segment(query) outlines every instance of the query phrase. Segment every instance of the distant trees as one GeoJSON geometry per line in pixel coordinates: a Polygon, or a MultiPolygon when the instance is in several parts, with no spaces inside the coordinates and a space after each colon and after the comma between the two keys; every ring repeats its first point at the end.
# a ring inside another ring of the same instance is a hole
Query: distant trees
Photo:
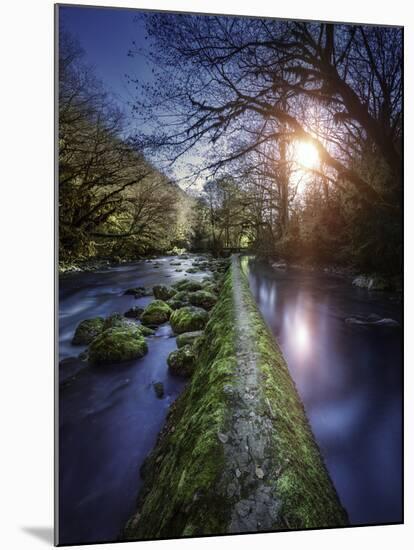
{"type": "Polygon", "coordinates": [[[319,239],[327,248],[323,255],[380,268],[391,263],[399,270],[401,257],[402,137],[402,30],[394,28],[311,23],[215,16],[153,14],[145,17],[151,48],[148,54],[159,70],[154,85],[145,87],[146,100],[140,100],[136,106],[141,115],[158,122],[146,144],[162,148],[171,159],[179,157],[191,148],[203,151],[206,158],[202,171],[216,179],[226,173],[250,175],[244,180],[237,176],[239,187],[249,189],[252,207],[260,194],[262,202],[261,220],[255,220],[256,234],[272,235],[276,254],[288,244],[291,253],[307,250],[311,256],[318,256],[317,243],[304,247],[308,233],[306,209],[312,204],[313,220],[319,219],[318,232],[327,235],[327,239],[319,239]],[[290,145],[305,140],[317,149],[321,163],[317,170],[308,170],[306,193],[296,194],[292,171],[294,159],[289,158],[290,145]],[[330,208],[342,222],[341,228],[331,223],[330,208]],[[332,239],[332,226],[342,234],[337,239],[332,239]]]}
{"type": "Polygon", "coordinates": [[[69,34],[62,31],[60,41],[59,74],[59,234],[61,258],[72,257],[76,258],[100,255],[134,255],[148,250],[169,248],[174,242],[180,204],[180,190],[149,163],[138,150],[131,145],[127,139],[124,115],[114,103],[95,77],[93,71],[83,63],[81,48],[69,34]]]}

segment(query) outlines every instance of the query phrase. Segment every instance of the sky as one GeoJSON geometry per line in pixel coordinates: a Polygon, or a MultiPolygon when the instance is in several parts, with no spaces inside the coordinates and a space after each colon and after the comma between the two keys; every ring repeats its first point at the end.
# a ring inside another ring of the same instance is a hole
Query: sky
{"type": "Polygon", "coordinates": [[[134,91],[127,83],[126,74],[147,79],[151,73],[143,59],[128,57],[128,52],[133,46],[134,39],[137,45],[142,47],[145,43],[145,31],[140,12],[136,10],[103,8],[61,6],[59,10],[60,26],[64,28],[77,38],[85,52],[85,61],[94,67],[97,75],[102,81],[106,89],[112,92],[117,100],[122,104],[133,100],[134,91]]]}
{"type": "MultiPolygon", "coordinates": [[[[132,9],[120,9],[97,7],[59,6],[59,25],[79,40],[85,54],[84,61],[94,67],[96,76],[101,80],[106,91],[111,92],[124,112],[129,116],[131,133],[133,133],[137,123],[131,115],[131,104],[139,97],[134,85],[129,83],[126,75],[144,82],[152,82],[152,67],[144,57],[136,55],[129,57],[127,52],[131,49],[148,49],[149,41],[145,40],[146,32],[141,11],[132,9]]],[[[192,171],[188,164],[198,165],[201,160],[189,152],[175,165],[167,170],[159,157],[150,159],[157,167],[165,172],[185,189],[189,189],[186,177],[192,176],[192,171]]],[[[190,185],[193,192],[199,192],[203,185],[204,179],[190,185]]]]}

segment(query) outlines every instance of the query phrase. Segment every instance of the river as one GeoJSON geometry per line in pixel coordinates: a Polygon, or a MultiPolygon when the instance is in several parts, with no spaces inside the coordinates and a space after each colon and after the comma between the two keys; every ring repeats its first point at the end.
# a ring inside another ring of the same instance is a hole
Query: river
{"type": "MultiPolygon", "coordinates": [[[[386,295],[355,288],[341,278],[289,270],[276,272],[267,266],[250,260],[248,268],[250,285],[264,317],[279,340],[333,481],[353,524],[396,522],[401,521],[401,423],[402,371],[401,330],[396,328],[350,325],[343,320],[352,315],[373,313],[401,321],[401,306],[386,295]]],[[[170,405],[183,389],[185,382],[169,375],[166,362],[167,356],[177,346],[168,325],[161,326],[155,336],[147,339],[149,352],[143,359],[108,368],[91,368],[78,357],[86,346],[73,346],[71,342],[76,325],[85,318],[125,311],[134,305],[145,306],[153,297],[135,299],[122,293],[129,287],[169,284],[186,276],[197,279],[207,275],[206,271],[189,275],[185,273],[197,256],[190,255],[189,259],[179,259],[181,266],[172,265],[178,258],[167,257],[127,264],[89,273],[73,273],[61,276],[59,286],[59,398],[59,544],[70,544],[114,541],[134,509],[140,485],[139,467],[154,445],[170,405]],[[152,384],[159,381],[165,385],[165,398],[157,399],[152,384]]]]}
{"type": "Polygon", "coordinates": [[[166,360],[170,352],[177,347],[169,324],[160,327],[154,337],[147,338],[149,352],[144,358],[112,367],[90,368],[77,357],[87,346],[73,346],[71,342],[75,328],[82,319],[98,316],[107,316],[115,311],[123,313],[133,306],[144,306],[153,300],[153,296],[136,299],[123,293],[127,288],[141,286],[150,288],[157,284],[170,284],[185,277],[197,280],[209,273],[205,271],[189,275],[185,273],[197,256],[191,255],[188,260],[175,257],[162,257],[152,261],[143,261],[88,273],[71,273],[59,278],[59,354],[60,358],[59,377],[60,384],[59,401],[59,539],[61,544],[70,544],[114,541],[134,510],[140,483],[139,468],[154,444],[165,419],[169,407],[183,389],[185,381],[169,375],[166,360]],[[165,397],[158,400],[153,389],[153,381],[164,383],[165,397]],[[177,260],[181,262],[180,266],[170,265],[177,260]]]}
{"type": "Polygon", "coordinates": [[[313,431],[336,489],[353,525],[402,522],[402,398],[403,394],[402,335],[401,327],[349,323],[351,317],[375,315],[379,318],[390,318],[402,324],[402,306],[397,296],[387,293],[370,291],[352,286],[349,280],[340,277],[295,269],[276,269],[251,259],[246,262],[250,288],[269,327],[278,340],[303,403],[313,431]]]}

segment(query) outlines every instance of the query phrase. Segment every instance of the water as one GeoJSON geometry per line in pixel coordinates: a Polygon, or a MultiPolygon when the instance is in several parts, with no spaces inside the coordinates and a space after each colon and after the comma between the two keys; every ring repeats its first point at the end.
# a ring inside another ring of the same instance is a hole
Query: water
{"type": "Polygon", "coordinates": [[[339,277],[309,273],[299,270],[276,270],[250,259],[247,265],[250,286],[261,311],[282,349],[291,373],[303,402],[312,428],[337,491],[353,525],[402,522],[402,328],[348,324],[344,319],[357,315],[367,316],[373,314],[402,322],[402,307],[398,300],[389,294],[359,289],[339,277]]]}
{"type": "MultiPolygon", "coordinates": [[[[183,389],[185,381],[169,375],[166,360],[169,353],[177,347],[168,324],[161,326],[155,336],[147,339],[149,351],[144,358],[120,365],[92,368],[77,358],[86,346],[72,346],[71,341],[76,325],[83,319],[100,315],[106,316],[114,312],[124,312],[134,305],[145,306],[153,297],[135,299],[131,296],[124,296],[123,291],[130,287],[140,286],[151,287],[156,284],[168,284],[187,276],[184,271],[178,274],[170,263],[178,258],[171,257],[125,265],[100,272],[68,274],[60,278],[59,345],[60,358],[59,377],[60,382],[59,431],[59,536],[61,544],[112,541],[116,540],[123,526],[134,510],[140,485],[139,468],[154,444],[165,419],[169,407],[183,389]],[[163,381],[166,397],[158,400],[153,389],[153,382],[163,381]]],[[[179,269],[189,268],[193,262],[184,259],[179,269]]],[[[188,275],[192,280],[204,277],[206,272],[188,275]]]]}

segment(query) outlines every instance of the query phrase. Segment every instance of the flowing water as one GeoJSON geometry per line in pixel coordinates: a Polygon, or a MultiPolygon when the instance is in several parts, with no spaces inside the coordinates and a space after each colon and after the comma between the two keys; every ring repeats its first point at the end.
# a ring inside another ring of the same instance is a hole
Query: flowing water
{"type": "Polygon", "coordinates": [[[353,525],[402,522],[402,327],[393,325],[389,319],[402,323],[402,308],[399,298],[388,293],[374,292],[353,287],[350,282],[339,277],[294,270],[274,269],[253,259],[245,259],[251,290],[268,325],[279,342],[304,405],[313,431],[336,489],[353,525]],[[351,318],[368,320],[367,324],[354,323],[351,318]],[[386,318],[388,322],[371,323],[386,318]]]}
{"type": "Polygon", "coordinates": [[[156,284],[170,284],[184,277],[200,280],[207,272],[187,275],[184,270],[191,266],[193,257],[187,260],[180,260],[181,266],[170,265],[178,258],[169,257],[129,264],[97,272],[68,274],[60,278],[59,315],[60,388],[59,403],[59,538],[61,544],[110,541],[117,539],[121,529],[134,510],[140,483],[139,468],[154,444],[165,419],[169,407],[183,389],[185,381],[169,375],[166,360],[170,352],[177,347],[168,323],[161,326],[154,337],[147,338],[149,352],[144,358],[111,367],[91,368],[77,357],[87,346],[73,346],[71,342],[75,328],[82,319],[98,316],[107,316],[115,311],[123,313],[133,306],[146,306],[154,297],[135,298],[122,293],[129,287],[143,286],[150,288],[156,284]],[[154,393],[153,382],[164,383],[165,397],[159,400],[154,393]]]}
{"type": "MultiPolygon", "coordinates": [[[[349,316],[373,314],[401,321],[401,305],[386,295],[355,288],[340,278],[294,271],[277,271],[250,260],[248,266],[251,289],[267,322],[279,340],[335,486],[353,524],[396,522],[401,521],[401,423],[402,371],[401,328],[357,325],[344,322],[349,316]]],[[[92,368],[77,358],[86,346],[72,346],[71,341],[76,325],[85,318],[125,311],[134,305],[145,306],[153,297],[135,299],[122,293],[129,287],[169,284],[184,277],[201,278],[207,273],[186,274],[170,264],[178,259],[165,257],[90,273],[72,273],[60,278],[59,314],[60,389],[59,412],[59,536],[61,545],[116,540],[122,527],[133,511],[140,486],[139,467],[154,445],[170,405],[183,389],[185,382],[169,375],[166,362],[167,356],[176,346],[169,324],[160,327],[155,336],[148,338],[149,352],[144,358],[112,367],[92,368]],[[166,397],[157,399],[152,382],[163,381],[166,397]]],[[[193,256],[177,267],[184,270],[191,266],[193,256]]]]}

